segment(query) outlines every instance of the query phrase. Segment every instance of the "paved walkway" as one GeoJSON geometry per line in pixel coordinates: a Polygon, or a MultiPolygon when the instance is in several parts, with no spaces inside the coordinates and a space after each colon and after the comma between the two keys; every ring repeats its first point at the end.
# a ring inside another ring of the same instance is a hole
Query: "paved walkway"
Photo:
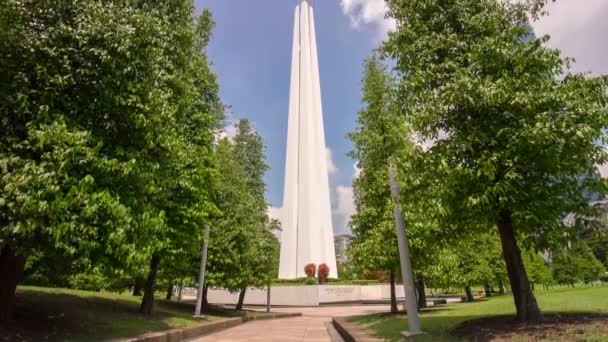
{"type": "Polygon", "coordinates": [[[386,312],[390,308],[385,305],[363,305],[359,306],[328,306],[304,308],[275,308],[271,311],[278,312],[301,312],[303,316],[283,319],[252,321],[224,331],[219,332],[193,340],[193,342],[236,342],[247,341],[260,342],[264,341],[277,342],[331,342],[332,340],[326,328],[326,323],[331,321],[332,317],[359,315],[381,312],[386,312]]]}

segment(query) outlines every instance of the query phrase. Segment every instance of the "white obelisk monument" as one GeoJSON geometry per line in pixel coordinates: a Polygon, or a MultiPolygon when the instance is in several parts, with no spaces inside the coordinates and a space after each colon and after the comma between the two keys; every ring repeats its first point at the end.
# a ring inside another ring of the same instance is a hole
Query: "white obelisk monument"
{"type": "Polygon", "coordinates": [[[318,265],[325,263],[329,266],[331,278],[337,278],[337,271],[334,245],[326,153],[316,40],[312,0],[297,0],[295,12],[288,126],[288,133],[283,207],[281,213],[282,225],[279,278],[286,279],[305,277],[304,266],[310,263],[318,265]]]}

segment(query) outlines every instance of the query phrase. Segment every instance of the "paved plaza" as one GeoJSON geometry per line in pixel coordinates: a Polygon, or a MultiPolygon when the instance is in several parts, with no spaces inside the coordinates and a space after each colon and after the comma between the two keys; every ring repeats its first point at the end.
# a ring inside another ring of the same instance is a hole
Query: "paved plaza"
{"type": "Polygon", "coordinates": [[[224,331],[219,332],[196,339],[191,341],[198,342],[238,342],[245,341],[306,342],[324,342],[339,341],[336,337],[332,338],[325,325],[330,322],[332,317],[339,317],[368,314],[380,312],[387,312],[390,308],[386,305],[360,305],[358,306],[329,306],[298,308],[273,308],[272,312],[299,312],[303,315],[298,317],[270,320],[266,320],[252,321],[224,331]]]}

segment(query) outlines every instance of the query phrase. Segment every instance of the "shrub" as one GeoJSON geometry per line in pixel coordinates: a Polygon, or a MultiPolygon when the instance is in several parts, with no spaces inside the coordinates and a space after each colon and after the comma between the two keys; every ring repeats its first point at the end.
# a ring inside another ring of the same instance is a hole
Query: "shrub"
{"type": "Polygon", "coordinates": [[[304,268],[305,274],[310,278],[314,278],[316,273],[316,265],[313,263],[308,263],[304,268]]]}
{"type": "Polygon", "coordinates": [[[305,284],[307,277],[300,277],[302,278],[290,279],[276,279],[271,283],[274,285],[300,285],[305,284]]]}
{"type": "Polygon", "coordinates": [[[318,266],[318,274],[319,282],[320,284],[324,284],[328,282],[327,281],[329,274],[330,270],[328,266],[324,263],[318,266]]]}
{"type": "Polygon", "coordinates": [[[106,279],[98,273],[94,272],[88,273],[81,273],[73,275],[69,277],[69,283],[70,287],[79,290],[94,291],[98,292],[104,289],[104,284],[106,283],[106,279]]]}
{"type": "Polygon", "coordinates": [[[353,280],[345,279],[328,278],[327,280],[327,284],[344,285],[373,285],[382,284],[382,283],[376,280],[357,279],[353,280]]]}
{"type": "Polygon", "coordinates": [[[306,285],[318,285],[319,283],[317,279],[313,277],[310,277],[306,279],[305,284],[306,285]]]}

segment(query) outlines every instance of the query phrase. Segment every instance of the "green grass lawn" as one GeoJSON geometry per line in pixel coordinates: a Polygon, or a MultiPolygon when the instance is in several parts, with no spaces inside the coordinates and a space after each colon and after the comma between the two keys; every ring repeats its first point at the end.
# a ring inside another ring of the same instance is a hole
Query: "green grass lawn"
{"type": "MultiPolygon", "coordinates": [[[[226,318],[214,313],[202,319],[193,319],[193,305],[159,300],[155,301],[154,314],[149,317],[140,316],[137,312],[142,297],[104,292],[94,292],[51,288],[29,287],[22,286],[17,289],[17,310],[15,320],[10,326],[0,327],[0,341],[93,341],[137,335],[150,332],[188,326],[198,323],[215,321],[226,318]]],[[[221,313],[222,316],[233,316],[239,313],[221,313]]]]}
{"type": "MultiPolygon", "coordinates": [[[[452,341],[456,339],[449,332],[465,321],[493,316],[510,315],[514,316],[515,312],[513,300],[510,295],[496,296],[473,303],[462,303],[439,306],[425,310],[420,315],[422,329],[428,334],[416,339],[416,341],[452,341]]],[[[608,287],[603,285],[598,287],[563,288],[544,291],[537,290],[535,293],[542,311],[547,315],[558,313],[577,313],[608,314],[608,287]]],[[[407,329],[407,320],[405,316],[383,316],[367,316],[353,317],[351,321],[368,328],[373,335],[393,341],[398,341],[400,337],[400,332],[407,329]]],[[[588,329],[575,332],[583,336],[582,340],[607,341],[608,337],[602,337],[598,336],[607,326],[599,326],[595,323],[589,325],[588,329]]]]}

